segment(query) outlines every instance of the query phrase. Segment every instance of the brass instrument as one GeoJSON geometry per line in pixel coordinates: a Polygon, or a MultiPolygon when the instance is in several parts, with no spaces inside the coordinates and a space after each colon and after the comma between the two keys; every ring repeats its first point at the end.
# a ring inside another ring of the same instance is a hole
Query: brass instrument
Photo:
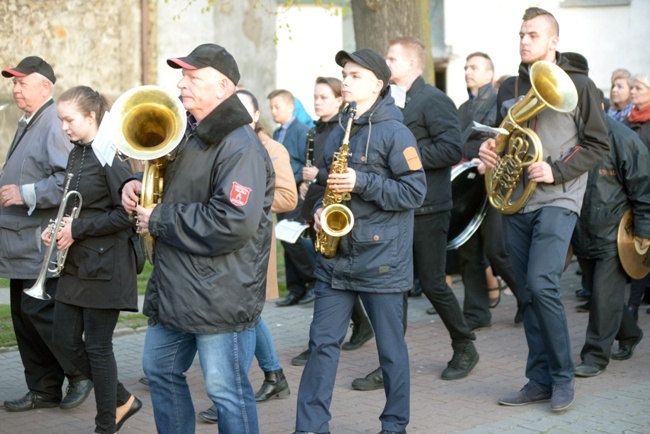
{"type": "MultiPolygon", "coordinates": [[[[162,197],[165,171],[170,158],[170,154],[178,145],[184,137],[187,120],[184,106],[179,98],[156,86],[146,85],[133,88],[126,92],[117,99],[111,110],[111,114],[119,121],[115,139],[115,145],[120,152],[129,157],[145,161],[140,198],[140,203],[145,209],[162,202],[162,197]]],[[[144,234],[146,257],[152,262],[153,240],[150,234],[144,234]]]]}
{"type": "Polygon", "coordinates": [[[78,205],[73,208],[70,215],[73,219],[78,217],[83,202],[81,194],[76,191],[68,191],[71,180],[74,175],[68,172],[63,194],[63,199],[61,203],[55,220],[51,220],[52,227],[51,231],[52,235],[52,240],[45,254],[42,266],[35,284],[30,289],[24,289],[24,293],[34,298],[45,300],[52,299],[47,293],[45,287],[45,283],[47,279],[47,272],[52,273],[56,276],[59,276],[64,267],[69,248],[57,251],[56,260],[51,262],[49,261],[56,246],[56,236],[59,230],[63,225],[63,218],[68,202],[73,196],[77,196],[78,201],[78,205]],[[55,268],[49,270],[48,266],[50,263],[55,265],[55,268]]]}
{"type": "Polygon", "coordinates": [[[499,157],[495,169],[486,168],[485,183],[490,203],[504,214],[512,214],[521,209],[530,198],[536,186],[536,182],[528,181],[524,187],[523,193],[517,198],[513,198],[512,194],[521,179],[523,183],[523,172],[529,165],[543,160],[543,151],[541,142],[536,132],[521,125],[547,108],[562,112],[571,112],[577,106],[577,91],[571,79],[558,65],[545,61],[539,61],[534,63],[530,70],[530,79],[532,88],[523,99],[510,108],[500,127],[508,131],[508,133],[497,136],[495,151],[499,157]]]}
{"type": "Polygon", "coordinates": [[[631,207],[625,211],[625,212],[619,224],[617,235],[617,245],[620,262],[627,275],[634,279],[642,279],[650,273],[650,250],[642,247],[634,232],[634,217],[631,207]]]}
{"type": "MultiPolygon", "coordinates": [[[[334,193],[328,185],[324,193],[323,203],[323,210],[320,217],[321,230],[316,234],[315,250],[330,259],[336,255],[341,237],[349,233],[354,224],[354,217],[350,209],[340,202],[350,200],[351,196],[349,192],[343,193],[334,193]]],[[[330,174],[338,174],[347,172],[347,160],[350,155],[348,147],[351,129],[356,111],[356,102],[352,102],[347,108],[347,112],[349,116],[341,146],[338,151],[333,154],[332,164],[330,170],[330,174]]]]}

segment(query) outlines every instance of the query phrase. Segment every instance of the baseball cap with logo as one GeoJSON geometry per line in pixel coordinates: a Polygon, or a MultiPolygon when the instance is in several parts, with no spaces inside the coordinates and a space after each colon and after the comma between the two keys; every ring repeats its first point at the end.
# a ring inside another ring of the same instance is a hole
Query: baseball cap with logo
{"type": "Polygon", "coordinates": [[[40,73],[54,84],[56,81],[56,77],[51,66],[41,58],[37,56],[29,56],[20,61],[20,63],[14,68],[6,69],[1,72],[4,77],[23,77],[35,73],[40,73]]]}
{"type": "Polygon", "coordinates": [[[236,84],[240,81],[240,75],[237,64],[232,55],[224,48],[216,44],[208,43],[197,46],[187,57],[171,58],[167,60],[168,65],[177,69],[183,68],[188,69],[199,69],[207,67],[212,67],[220,72],[236,84]]]}

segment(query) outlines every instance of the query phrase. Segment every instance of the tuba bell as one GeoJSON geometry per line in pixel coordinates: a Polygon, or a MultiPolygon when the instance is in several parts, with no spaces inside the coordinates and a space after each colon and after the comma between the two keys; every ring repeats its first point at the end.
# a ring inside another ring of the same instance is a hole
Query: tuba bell
{"type": "MultiPolygon", "coordinates": [[[[179,98],[156,86],[146,85],[133,88],[121,95],[115,102],[110,113],[116,120],[115,145],[119,152],[133,159],[145,161],[140,198],[140,205],[146,208],[162,202],[165,171],[172,152],[180,143],[184,136],[187,121],[185,109],[179,98]]],[[[153,240],[150,234],[144,234],[146,257],[152,262],[153,240]]]]}
{"type": "Polygon", "coordinates": [[[506,117],[499,127],[507,130],[507,134],[497,135],[495,150],[499,161],[494,169],[486,168],[485,177],[486,188],[491,205],[505,214],[512,214],[521,209],[530,198],[536,186],[536,182],[528,181],[519,197],[513,197],[513,193],[520,180],[523,182],[523,172],[529,165],[543,160],[543,151],[540,139],[534,130],[521,125],[547,108],[560,112],[570,112],[577,106],[577,91],[570,77],[558,66],[548,61],[539,61],[534,63],[530,70],[530,79],[532,88],[523,99],[510,108],[506,117]]]}

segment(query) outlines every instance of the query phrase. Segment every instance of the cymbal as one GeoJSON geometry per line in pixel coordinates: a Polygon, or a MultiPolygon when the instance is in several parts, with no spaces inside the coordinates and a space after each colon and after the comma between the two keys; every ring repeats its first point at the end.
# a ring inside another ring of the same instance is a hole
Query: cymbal
{"type": "Polygon", "coordinates": [[[640,279],[646,276],[650,271],[650,251],[647,248],[645,252],[640,251],[640,247],[634,238],[634,217],[631,209],[628,209],[624,214],[619,225],[617,239],[618,252],[620,261],[624,269],[629,276],[634,279],[640,279]]]}

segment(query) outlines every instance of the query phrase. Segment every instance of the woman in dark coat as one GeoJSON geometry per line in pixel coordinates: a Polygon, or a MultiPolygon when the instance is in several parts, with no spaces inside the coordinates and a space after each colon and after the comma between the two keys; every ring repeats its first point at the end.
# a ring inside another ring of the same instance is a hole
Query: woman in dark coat
{"type": "MultiPolygon", "coordinates": [[[[62,227],[56,236],[58,250],[68,249],[66,262],[59,281],[54,314],[54,341],[74,365],[94,383],[97,410],[95,433],[116,433],[127,418],[141,408],[142,403],[125,389],[117,377],[117,369],[112,346],[112,337],[121,310],[138,311],[135,256],[129,237],[134,227],[122,205],[118,190],[123,181],[132,176],[128,163],[114,159],[111,165],[101,163],[92,145],[103,115],[110,108],[106,98],[87,86],[77,86],[63,93],[58,102],[57,111],[65,131],[74,145],[68,159],[67,174],[72,175],[69,190],[80,192],[81,199],[72,195],[66,207],[66,216],[75,207],[81,207],[77,218],[64,217],[62,227]]],[[[43,240],[48,247],[52,239],[51,228],[42,233],[43,240]]]]}

